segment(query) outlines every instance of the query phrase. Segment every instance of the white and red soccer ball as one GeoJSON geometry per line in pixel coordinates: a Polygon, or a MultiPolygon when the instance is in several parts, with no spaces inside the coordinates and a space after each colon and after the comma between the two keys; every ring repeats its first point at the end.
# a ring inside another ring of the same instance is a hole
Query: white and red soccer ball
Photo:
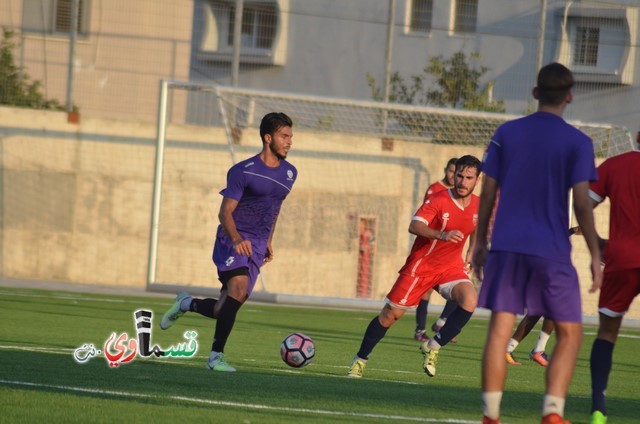
{"type": "Polygon", "coordinates": [[[311,362],[315,355],[315,346],[313,340],[307,335],[298,332],[288,335],[283,341],[280,348],[280,353],[283,360],[286,364],[292,367],[299,368],[306,366],[311,362]]]}

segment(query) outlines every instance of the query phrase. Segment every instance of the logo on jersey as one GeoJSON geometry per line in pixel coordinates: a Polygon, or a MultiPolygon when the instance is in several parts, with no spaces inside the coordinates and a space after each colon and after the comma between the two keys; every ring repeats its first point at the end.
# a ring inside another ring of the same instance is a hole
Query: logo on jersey
{"type": "Polygon", "coordinates": [[[474,214],[473,217],[473,225],[476,226],[477,226],[478,220],[478,214],[474,214]]]}
{"type": "Polygon", "coordinates": [[[450,214],[447,212],[446,212],[442,215],[442,219],[446,221],[449,220],[450,214]]]}
{"type": "Polygon", "coordinates": [[[226,259],[225,264],[226,266],[230,266],[234,261],[235,260],[234,256],[231,256],[226,259]]]}
{"type": "Polygon", "coordinates": [[[287,180],[292,180],[293,178],[293,171],[291,170],[287,170],[287,178],[288,176],[287,180]]]}

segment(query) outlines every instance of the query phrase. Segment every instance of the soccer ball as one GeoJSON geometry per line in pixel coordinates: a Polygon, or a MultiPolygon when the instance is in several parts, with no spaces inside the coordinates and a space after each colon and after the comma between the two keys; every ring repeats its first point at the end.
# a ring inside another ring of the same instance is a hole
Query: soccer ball
{"type": "Polygon", "coordinates": [[[299,368],[306,366],[311,362],[315,355],[315,347],[314,343],[310,337],[302,333],[292,333],[285,338],[282,343],[280,349],[280,353],[283,360],[286,364],[292,367],[299,368]]]}

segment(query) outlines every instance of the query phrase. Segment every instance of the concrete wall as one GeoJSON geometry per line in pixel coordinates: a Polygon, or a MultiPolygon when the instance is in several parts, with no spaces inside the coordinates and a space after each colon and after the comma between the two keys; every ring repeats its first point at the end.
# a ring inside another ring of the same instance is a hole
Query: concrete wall
{"type": "MultiPolygon", "coordinates": [[[[1,202],[0,273],[4,278],[66,281],[76,283],[145,287],[147,275],[156,127],[136,122],[84,118],[79,125],[68,124],[63,113],[0,107],[1,202]]],[[[289,198],[284,203],[274,240],[275,260],[264,268],[264,287],[260,281],[257,289],[267,288],[270,292],[338,297],[355,297],[358,260],[358,217],[377,218],[376,250],[373,269],[373,297],[381,299],[392,285],[412,242],[407,232],[409,221],[429,181],[441,178],[443,166],[450,157],[471,154],[481,157],[482,149],[395,140],[392,151],[383,150],[380,139],[294,131],[294,145],[289,159],[299,169],[299,178],[289,198]],[[419,186],[417,200],[414,182],[419,186]]],[[[223,187],[231,159],[223,129],[176,125],[168,126],[158,249],[157,283],[219,287],[210,258],[220,201],[219,190],[223,187]]],[[[585,314],[596,314],[596,295],[589,295],[588,257],[582,238],[574,238],[574,259],[582,281],[585,314]]],[[[260,144],[256,129],[247,129],[235,149],[238,160],[259,152],[260,144]]],[[[608,232],[608,204],[597,208],[597,222],[602,234],[608,232]]],[[[629,317],[639,318],[637,307],[629,317]]]]}

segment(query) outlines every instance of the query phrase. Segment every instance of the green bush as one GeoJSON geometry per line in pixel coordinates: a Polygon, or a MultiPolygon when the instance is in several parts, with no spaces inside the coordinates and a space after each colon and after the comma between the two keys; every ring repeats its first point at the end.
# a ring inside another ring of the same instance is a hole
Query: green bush
{"type": "Polygon", "coordinates": [[[23,68],[19,67],[15,64],[14,50],[18,44],[14,41],[15,35],[14,31],[3,29],[3,38],[0,42],[0,104],[37,109],[62,110],[66,109],[56,100],[48,100],[41,92],[41,85],[40,81],[30,81],[30,78],[23,68]]]}

